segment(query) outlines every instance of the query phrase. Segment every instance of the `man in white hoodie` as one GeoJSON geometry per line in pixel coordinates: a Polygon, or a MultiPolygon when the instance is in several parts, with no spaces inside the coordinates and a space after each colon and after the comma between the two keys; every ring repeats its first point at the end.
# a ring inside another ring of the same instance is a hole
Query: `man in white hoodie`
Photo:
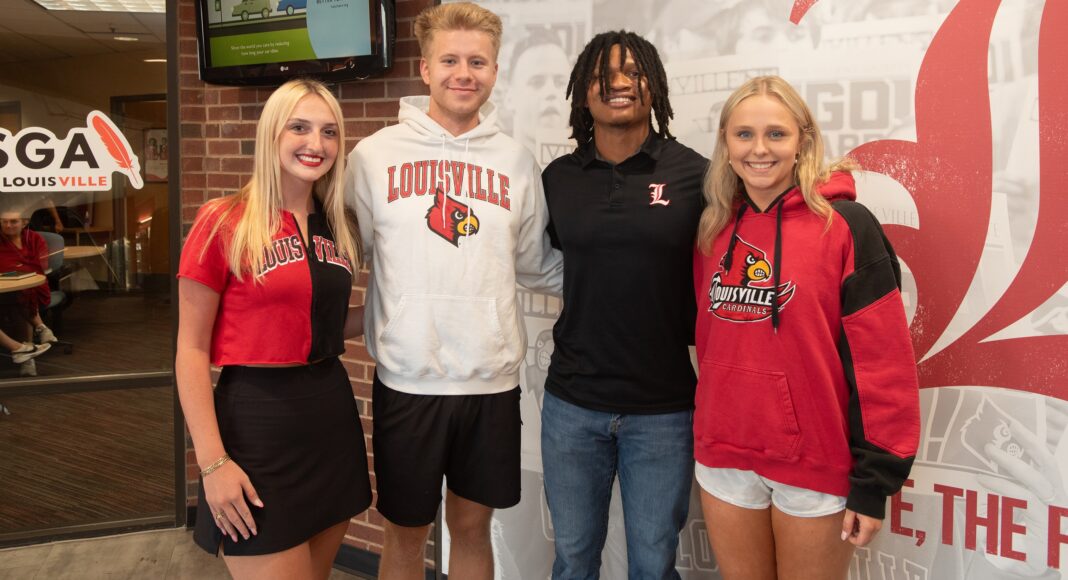
{"type": "Polygon", "coordinates": [[[498,130],[496,109],[488,100],[496,79],[502,21],[491,12],[468,2],[430,7],[413,23],[423,56],[419,68],[431,95],[401,98],[399,122],[361,141],[349,156],[347,191],[358,216],[363,246],[372,270],[366,298],[365,340],[377,367],[373,385],[374,451],[378,511],[387,519],[379,578],[423,578],[424,543],[441,501],[441,478],[447,482],[446,519],[451,538],[450,575],[468,580],[494,577],[489,525],[493,509],[509,507],[519,502],[520,457],[519,368],[527,348],[515,286],[559,293],[562,281],[561,256],[551,248],[545,231],[548,219],[538,167],[531,153],[498,130]]]}

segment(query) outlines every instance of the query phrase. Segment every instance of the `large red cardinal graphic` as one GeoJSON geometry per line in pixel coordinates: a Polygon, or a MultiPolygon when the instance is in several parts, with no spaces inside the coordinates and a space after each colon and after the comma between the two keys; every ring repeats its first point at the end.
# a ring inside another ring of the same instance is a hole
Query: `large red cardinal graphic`
{"type": "MultiPolygon", "coordinates": [[[[916,276],[919,303],[911,327],[922,387],[969,385],[1002,387],[1068,399],[1068,364],[1064,364],[1064,353],[1068,351],[1068,336],[1059,335],[987,340],[991,336],[1034,311],[1068,282],[1068,262],[1059,251],[1068,235],[1068,173],[1062,166],[1068,152],[1068,56],[1068,2],[1045,2],[1039,31],[1038,68],[1039,165],[1040,203],[1033,239],[1020,269],[1001,298],[968,331],[939,352],[930,353],[962,303],[978,269],[990,219],[993,179],[993,147],[988,84],[988,44],[1000,0],[960,0],[932,41],[919,71],[915,100],[917,141],[882,140],[864,144],[849,153],[864,169],[893,177],[911,193],[919,214],[919,227],[884,226],[898,253],[916,276]]],[[[790,17],[796,24],[817,0],[796,0],[790,17]]]]}

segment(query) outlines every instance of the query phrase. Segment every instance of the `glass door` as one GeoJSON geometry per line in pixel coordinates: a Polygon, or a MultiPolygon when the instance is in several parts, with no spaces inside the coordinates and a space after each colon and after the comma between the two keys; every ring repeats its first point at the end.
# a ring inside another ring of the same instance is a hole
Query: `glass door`
{"type": "Polygon", "coordinates": [[[115,12],[46,9],[27,0],[6,13],[0,41],[6,47],[0,66],[0,405],[0,547],[136,527],[174,525],[184,519],[184,430],[177,416],[173,383],[174,306],[172,298],[172,230],[169,148],[173,140],[168,120],[165,12],[115,12]]]}

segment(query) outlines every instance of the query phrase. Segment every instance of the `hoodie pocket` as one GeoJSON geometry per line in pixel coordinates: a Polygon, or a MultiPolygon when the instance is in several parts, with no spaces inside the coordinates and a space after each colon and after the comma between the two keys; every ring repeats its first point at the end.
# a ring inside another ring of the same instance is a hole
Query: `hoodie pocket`
{"type": "Polygon", "coordinates": [[[696,400],[695,432],[698,443],[706,446],[719,445],[758,452],[780,460],[795,460],[800,442],[800,431],[787,379],[785,373],[744,368],[711,361],[703,361],[700,365],[700,385],[696,400]]]}
{"type": "Polygon", "coordinates": [[[432,376],[463,380],[474,377],[491,378],[506,370],[511,362],[507,356],[517,348],[508,345],[504,339],[495,298],[420,294],[404,294],[400,299],[397,310],[379,337],[378,355],[381,363],[393,372],[410,377],[432,376]]]}

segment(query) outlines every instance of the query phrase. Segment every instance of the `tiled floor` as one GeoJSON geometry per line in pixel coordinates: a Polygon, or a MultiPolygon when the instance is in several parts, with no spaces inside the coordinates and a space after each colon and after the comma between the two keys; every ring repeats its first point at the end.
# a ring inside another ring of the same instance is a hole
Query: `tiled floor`
{"type": "MultiPolygon", "coordinates": [[[[0,580],[63,580],[67,579],[88,580],[148,579],[169,580],[187,579],[194,580],[225,580],[229,577],[222,559],[213,557],[194,545],[192,539],[192,532],[184,529],[171,529],[145,532],[0,550],[0,580]]],[[[334,570],[329,580],[358,580],[359,577],[334,570]]]]}

